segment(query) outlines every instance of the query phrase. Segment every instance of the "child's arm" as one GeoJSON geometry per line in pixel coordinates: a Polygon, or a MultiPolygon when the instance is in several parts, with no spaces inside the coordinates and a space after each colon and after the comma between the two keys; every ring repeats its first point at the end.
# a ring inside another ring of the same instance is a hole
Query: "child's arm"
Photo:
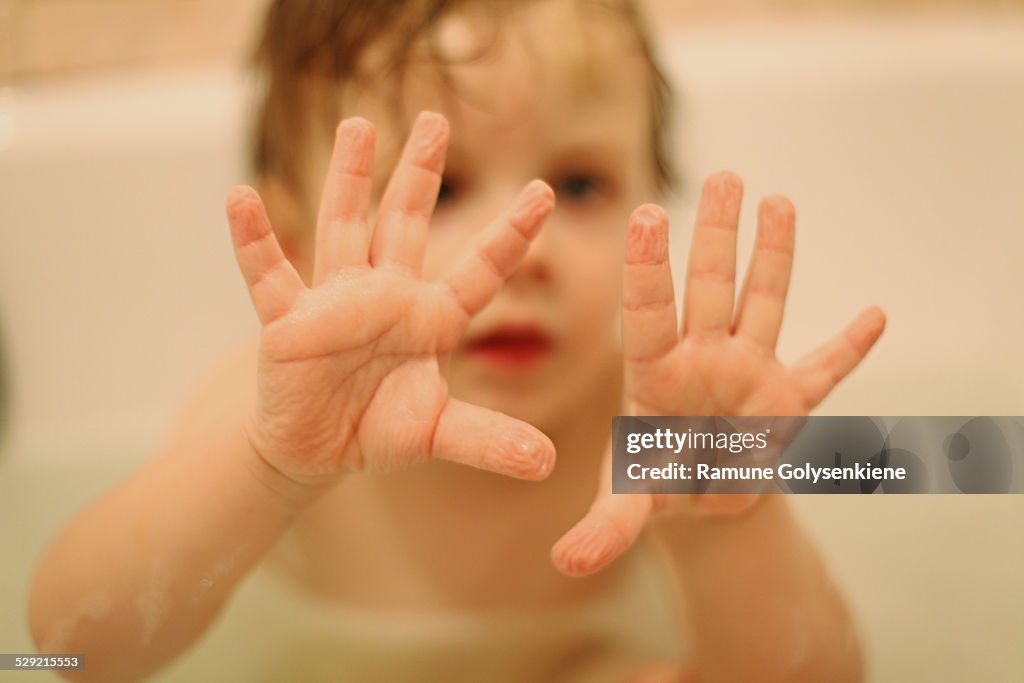
{"type": "Polygon", "coordinates": [[[694,659],[691,665],[696,680],[705,683],[726,681],[858,683],[864,676],[857,633],[846,607],[811,541],[792,517],[783,495],[765,495],[743,514],[694,517],[683,514],[661,516],[652,523],[653,534],[679,587],[683,618],[693,636],[694,659]]]}
{"type": "Polygon", "coordinates": [[[399,469],[437,457],[525,479],[544,479],[553,467],[554,447],[544,435],[524,422],[450,398],[440,368],[471,317],[489,301],[524,254],[553,205],[553,192],[541,182],[530,183],[510,211],[484,230],[472,253],[441,282],[427,282],[419,278],[427,228],[437,194],[448,136],[447,122],[437,114],[422,114],[417,122],[382,200],[375,227],[368,224],[375,131],[364,119],[350,119],[340,125],[320,211],[313,287],[307,288],[280,250],[259,197],[252,189],[238,188],[228,198],[228,213],[236,255],[262,326],[254,386],[241,407],[223,409],[225,422],[194,426],[165,453],[77,517],[55,541],[38,567],[30,597],[30,626],[40,650],[85,654],[86,668],[68,675],[81,680],[111,682],[137,679],[173,658],[198,637],[242,578],[305,507],[349,471],[399,469]]]}
{"type": "Polygon", "coordinates": [[[665,663],[628,683],[714,683],[720,681],[753,681],[768,683],[855,683],[864,679],[857,634],[845,605],[809,539],[791,517],[788,504],[783,495],[765,495],[743,514],[698,516],[670,513],[652,520],[650,529],[678,587],[682,621],[691,635],[693,658],[685,663],[665,663]]]}
{"type": "MultiPolygon", "coordinates": [[[[863,358],[884,330],[885,316],[876,307],[862,312],[843,332],[793,366],[785,367],[774,357],[792,266],[795,218],[792,204],[779,196],[760,205],[758,241],[737,312],[733,314],[736,236],[743,185],[733,174],[721,173],[709,179],[702,194],[691,248],[682,328],[677,328],[672,279],[668,258],[668,223],[660,207],[641,207],[632,216],[629,229],[623,301],[623,332],[626,360],[626,407],[632,415],[715,415],[802,416],[818,404],[863,358]]],[[[725,495],[611,495],[611,459],[607,456],[601,489],[587,516],[556,544],[551,554],[556,565],[570,575],[584,575],[600,569],[628,548],[657,513],[654,526],[686,601],[686,618],[696,639],[696,676],[700,681],[859,680],[859,654],[851,623],[810,542],[795,525],[781,496],[725,495]]]]}
{"type": "Polygon", "coordinates": [[[86,654],[86,668],[64,675],[82,681],[134,681],[177,655],[207,627],[237,584],[270,547],[316,492],[285,479],[257,456],[248,443],[238,408],[200,416],[224,418],[224,422],[180,433],[169,448],[109,494],[86,509],[55,540],[36,570],[30,597],[30,626],[40,652],[86,654]]]}

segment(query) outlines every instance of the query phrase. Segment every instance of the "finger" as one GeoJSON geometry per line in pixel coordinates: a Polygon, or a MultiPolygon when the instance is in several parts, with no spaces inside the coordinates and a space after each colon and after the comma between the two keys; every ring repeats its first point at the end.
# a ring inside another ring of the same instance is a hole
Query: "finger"
{"type": "Polygon", "coordinates": [[[382,198],[371,246],[371,262],[374,266],[387,264],[401,266],[418,275],[421,267],[429,223],[435,204],[440,185],[449,133],[448,121],[438,113],[422,112],[417,118],[400,159],[382,198]]]}
{"type": "Polygon", "coordinates": [[[743,188],[741,180],[731,172],[723,171],[709,177],[704,185],[697,213],[689,260],[684,301],[683,333],[704,337],[728,334],[732,320],[733,303],[735,295],[736,239],[743,188]]]}
{"type": "Polygon", "coordinates": [[[255,309],[262,324],[266,325],[287,313],[305,287],[300,277],[291,264],[285,257],[271,227],[265,208],[257,192],[250,187],[240,186],[233,189],[228,195],[226,208],[236,259],[247,285],[255,309]]]}
{"type": "Polygon", "coordinates": [[[558,540],[552,548],[551,557],[554,566],[566,575],[580,577],[599,571],[624,553],[635,542],[653,512],[653,496],[649,494],[612,494],[612,444],[609,440],[604,454],[601,477],[596,498],[584,518],[558,540]]]}
{"type": "Polygon", "coordinates": [[[605,567],[624,553],[635,542],[651,516],[653,497],[649,494],[612,494],[609,486],[607,491],[602,491],[583,519],[557,541],[552,549],[551,558],[555,567],[567,575],[577,577],[589,575],[605,567]]]}
{"type": "Polygon", "coordinates": [[[458,463],[520,479],[541,480],[547,477],[554,467],[555,451],[552,442],[540,431],[526,423],[498,412],[449,398],[438,422],[431,444],[431,457],[458,463]]]}
{"type": "Polygon", "coordinates": [[[340,269],[349,266],[368,265],[369,241],[368,215],[370,202],[375,139],[375,129],[366,119],[355,117],[344,120],[337,128],[335,144],[322,195],[316,235],[316,248],[313,285],[318,285],[340,269]]]}
{"type": "Polygon", "coordinates": [[[858,314],[845,330],[830,340],[796,364],[793,369],[811,407],[818,405],[842,379],[846,377],[861,361],[876,342],[885,328],[886,316],[879,307],[871,307],[858,314]]]}
{"type": "Polygon", "coordinates": [[[626,360],[639,361],[651,360],[666,354],[677,343],[677,325],[674,292],[668,245],[668,216],[660,206],[648,204],[637,208],[630,217],[628,232],[624,273],[622,311],[622,330],[626,360]]]}
{"type": "Polygon", "coordinates": [[[787,198],[779,196],[764,199],[759,206],[758,234],[753,257],[740,298],[738,316],[735,326],[735,333],[749,339],[768,352],[774,354],[783,318],[793,261],[795,233],[795,209],[787,198]]]}
{"type": "Polygon", "coordinates": [[[528,184],[520,194],[512,209],[488,226],[468,257],[446,278],[446,283],[461,306],[469,316],[473,316],[491,300],[526,253],[532,240],[538,233],[544,221],[551,213],[555,200],[553,191],[544,181],[536,180],[528,184]]]}

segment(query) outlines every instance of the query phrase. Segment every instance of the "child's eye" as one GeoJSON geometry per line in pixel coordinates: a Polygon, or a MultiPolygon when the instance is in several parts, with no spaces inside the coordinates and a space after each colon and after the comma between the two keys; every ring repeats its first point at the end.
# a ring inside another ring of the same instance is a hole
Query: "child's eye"
{"type": "Polygon", "coordinates": [[[459,182],[449,176],[444,176],[439,187],[437,199],[437,206],[451,201],[458,196],[461,188],[459,182]]]}
{"type": "Polygon", "coordinates": [[[594,200],[606,191],[604,180],[592,174],[581,173],[568,175],[554,183],[554,188],[558,197],[566,200],[578,202],[594,200]]]}

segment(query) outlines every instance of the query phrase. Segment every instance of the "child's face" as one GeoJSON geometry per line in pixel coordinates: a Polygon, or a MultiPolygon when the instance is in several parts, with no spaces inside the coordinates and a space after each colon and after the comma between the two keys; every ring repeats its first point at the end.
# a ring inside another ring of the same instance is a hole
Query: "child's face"
{"type": "MultiPolygon", "coordinates": [[[[655,198],[648,73],[620,19],[591,10],[580,11],[575,3],[556,0],[532,4],[503,28],[483,58],[449,67],[454,88],[446,91],[434,67],[410,67],[402,97],[409,117],[402,127],[397,126],[388,92],[344,91],[345,115],[362,115],[376,124],[378,136],[374,200],[380,199],[412,118],[423,108],[446,114],[452,126],[443,185],[432,222],[423,277],[437,279],[466,254],[478,232],[509,206],[518,191],[532,178],[543,178],[556,190],[557,206],[530,251],[492,303],[471,321],[463,342],[451,358],[448,377],[455,396],[549,428],[616,385],[621,359],[617,338],[625,228],[629,212],[638,204],[655,198]]],[[[443,49],[460,50],[477,39],[471,23],[452,18],[440,33],[443,49]]],[[[326,169],[332,141],[324,140],[313,162],[326,169]]],[[[310,199],[314,204],[320,189],[310,188],[310,199]]]]}

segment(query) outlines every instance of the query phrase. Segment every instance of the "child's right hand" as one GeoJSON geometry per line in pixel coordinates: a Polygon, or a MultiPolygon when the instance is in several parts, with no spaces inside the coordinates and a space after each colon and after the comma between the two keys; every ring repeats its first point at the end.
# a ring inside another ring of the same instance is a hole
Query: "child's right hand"
{"type": "Polygon", "coordinates": [[[438,458],[525,479],[544,479],[554,467],[554,448],[549,439],[532,426],[502,414],[452,399],[441,370],[448,353],[455,347],[470,319],[493,297],[525,253],[555,202],[551,188],[537,180],[527,185],[511,209],[485,229],[471,254],[440,282],[424,281],[420,273],[429,222],[438,192],[448,138],[448,122],[439,114],[421,113],[382,198],[374,226],[368,224],[375,136],[371,123],[357,117],[340,123],[319,214],[312,288],[307,288],[276,240],[260,197],[252,188],[238,187],[229,194],[227,209],[236,256],[261,323],[256,399],[247,433],[254,450],[279,472],[298,483],[316,486],[334,483],[344,471],[397,469],[438,458]]]}

